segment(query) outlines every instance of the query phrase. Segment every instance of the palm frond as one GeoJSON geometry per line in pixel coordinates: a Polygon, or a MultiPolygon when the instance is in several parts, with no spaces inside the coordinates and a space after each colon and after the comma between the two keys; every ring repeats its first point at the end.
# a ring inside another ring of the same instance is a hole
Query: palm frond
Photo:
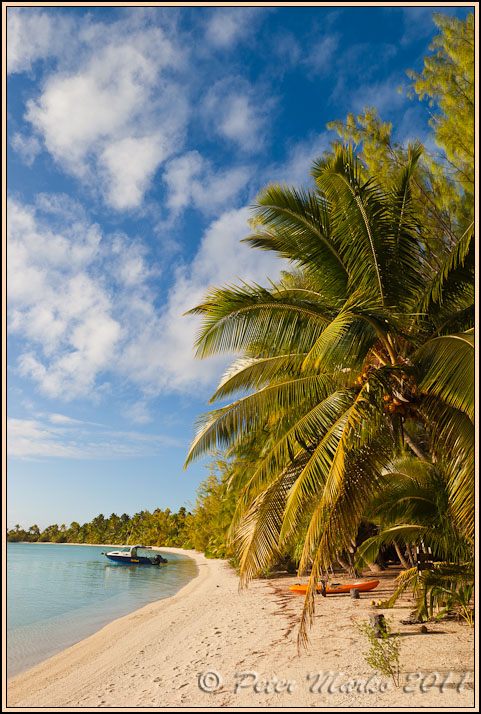
{"type": "Polygon", "coordinates": [[[279,553],[279,538],[285,501],[290,490],[297,477],[305,455],[301,455],[300,459],[295,461],[272,483],[252,501],[250,508],[244,514],[235,532],[235,541],[240,560],[240,584],[246,586],[250,580],[264,570],[279,553]]]}
{"type": "Polygon", "coordinates": [[[293,353],[291,354],[260,358],[250,357],[243,357],[238,359],[227,369],[210,401],[212,403],[239,391],[247,391],[251,389],[258,389],[268,384],[273,380],[277,380],[300,373],[301,366],[305,358],[305,354],[293,353]]]}
{"type": "Polygon", "coordinates": [[[465,285],[472,286],[474,274],[474,222],[472,222],[464,232],[452,248],[443,258],[423,294],[418,310],[428,313],[434,305],[441,304],[447,300],[451,300],[465,285]]]}
{"type": "Polygon", "coordinates": [[[449,405],[464,412],[474,422],[474,333],[462,333],[455,335],[445,335],[427,341],[418,351],[415,356],[416,362],[423,375],[420,384],[420,389],[439,398],[449,405]]]}
{"type": "Polygon", "coordinates": [[[332,204],[332,234],[349,272],[349,285],[369,291],[375,291],[384,306],[386,300],[386,277],[384,270],[387,255],[392,251],[387,211],[380,190],[371,182],[362,183],[360,162],[351,149],[339,147],[332,161],[316,170],[316,163],[312,172],[318,187],[332,204]]]}
{"type": "Polygon", "coordinates": [[[252,428],[269,414],[297,407],[302,404],[306,406],[313,405],[324,398],[328,394],[333,383],[332,376],[321,374],[295,377],[280,382],[276,382],[238,400],[222,408],[209,413],[200,418],[198,430],[189,450],[185,466],[205,454],[222,446],[226,446],[246,430],[252,428]]]}
{"type": "Polygon", "coordinates": [[[301,266],[309,273],[317,273],[322,272],[330,287],[337,294],[342,294],[342,286],[347,283],[348,271],[331,237],[328,201],[306,189],[296,189],[271,183],[259,193],[254,209],[254,222],[264,228],[244,240],[253,247],[275,251],[281,256],[301,266]]]}
{"type": "Polygon", "coordinates": [[[211,288],[204,302],[191,310],[189,314],[198,314],[203,316],[203,323],[195,342],[197,357],[202,359],[213,354],[225,352],[237,352],[245,348],[252,351],[253,345],[265,345],[273,341],[281,352],[291,352],[293,346],[302,351],[307,351],[323,328],[331,319],[331,314],[326,315],[318,304],[299,301],[287,298],[280,299],[272,292],[258,286],[245,286],[234,288],[211,288]]]}

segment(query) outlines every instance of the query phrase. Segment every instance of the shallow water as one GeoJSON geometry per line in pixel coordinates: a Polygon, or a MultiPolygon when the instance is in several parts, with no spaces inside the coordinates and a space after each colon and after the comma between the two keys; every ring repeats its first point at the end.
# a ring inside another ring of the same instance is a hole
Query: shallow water
{"type": "Polygon", "coordinates": [[[162,567],[143,565],[121,565],[110,563],[102,553],[107,547],[19,543],[7,543],[7,673],[10,678],[92,634],[109,622],[156,600],[170,597],[196,575],[197,569],[194,561],[184,556],[164,553],[170,563],[162,567]]]}

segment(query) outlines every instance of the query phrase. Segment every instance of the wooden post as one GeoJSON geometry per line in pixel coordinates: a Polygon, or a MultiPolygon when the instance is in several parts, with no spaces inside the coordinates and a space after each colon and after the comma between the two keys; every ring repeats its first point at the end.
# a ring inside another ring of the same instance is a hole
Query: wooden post
{"type": "Polygon", "coordinates": [[[359,589],[357,588],[351,588],[350,591],[351,598],[355,599],[359,599],[360,598],[359,589]]]}
{"type": "Polygon", "coordinates": [[[326,597],[326,580],[323,579],[319,582],[321,582],[321,595],[324,597],[326,597]]]}
{"type": "Polygon", "coordinates": [[[370,621],[371,625],[375,628],[376,632],[376,637],[381,638],[386,632],[386,622],[383,614],[376,614],[374,615],[370,615],[370,621]]]}

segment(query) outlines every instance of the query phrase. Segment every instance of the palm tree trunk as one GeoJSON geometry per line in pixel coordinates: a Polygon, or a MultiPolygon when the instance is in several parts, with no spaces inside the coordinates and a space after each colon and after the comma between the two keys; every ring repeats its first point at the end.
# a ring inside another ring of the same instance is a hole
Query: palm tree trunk
{"type": "Polygon", "coordinates": [[[349,574],[351,574],[350,571],[350,565],[341,559],[341,557],[337,556],[336,559],[340,566],[349,574]]]}
{"type": "Polygon", "coordinates": [[[404,429],[403,431],[404,439],[413,452],[422,460],[429,461],[429,460],[422,450],[409,435],[404,429]]]}
{"type": "Polygon", "coordinates": [[[400,549],[396,541],[394,540],[393,542],[396,552],[401,564],[404,569],[409,569],[409,566],[407,562],[402,554],[400,549]]]}

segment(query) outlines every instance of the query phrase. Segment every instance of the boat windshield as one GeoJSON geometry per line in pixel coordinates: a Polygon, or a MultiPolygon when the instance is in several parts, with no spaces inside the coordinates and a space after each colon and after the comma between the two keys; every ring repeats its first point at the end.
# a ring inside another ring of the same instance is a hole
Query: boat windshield
{"type": "Polygon", "coordinates": [[[139,556],[151,558],[156,554],[151,551],[151,550],[145,548],[141,548],[139,547],[135,550],[137,550],[137,555],[139,556]]]}

